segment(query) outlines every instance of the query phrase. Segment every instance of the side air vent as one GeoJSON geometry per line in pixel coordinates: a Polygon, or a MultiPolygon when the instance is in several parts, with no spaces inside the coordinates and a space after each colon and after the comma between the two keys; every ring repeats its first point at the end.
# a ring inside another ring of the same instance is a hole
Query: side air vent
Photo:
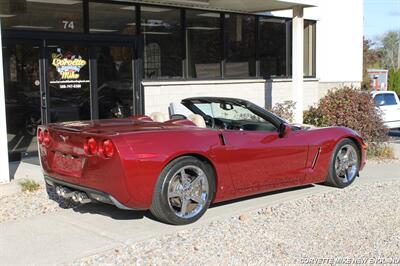
{"type": "Polygon", "coordinates": [[[318,147],[317,151],[314,157],[312,164],[312,169],[314,169],[317,161],[319,157],[321,149],[321,147],[318,147]]]}

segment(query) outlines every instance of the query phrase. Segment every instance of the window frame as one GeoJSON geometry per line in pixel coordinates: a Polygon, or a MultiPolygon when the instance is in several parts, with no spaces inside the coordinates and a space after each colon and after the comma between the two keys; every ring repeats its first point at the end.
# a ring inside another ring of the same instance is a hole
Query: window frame
{"type": "Polygon", "coordinates": [[[316,61],[316,44],[317,44],[316,40],[317,24],[317,20],[304,19],[304,22],[311,22],[309,23],[313,24],[312,31],[312,63],[312,75],[304,75],[304,78],[316,78],[316,68],[317,70],[316,61]]]}
{"type": "MultiPolygon", "coordinates": [[[[287,24],[293,19],[286,17],[265,15],[259,14],[252,14],[229,11],[219,11],[186,7],[181,7],[171,6],[181,10],[181,31],[183,45],[184,49],[182,49],[182,76],[177,76],[173,78],[167,78],[146,79],[143,77],[143,82],[152,82],[157,81],[161,82],[176,81],[199,81],[230,80],[246,80],[248,79],[265,80],[267,79],[260,74],[260,45],[259,20],[264,17],[271,18],[281,19],[286,21],[287,24]],[[201,10],[220,14],[220,22],[221,28],[220,32],[222,41],[220,58],[220,77],[211,79],[209,78],[205,79],[199,78],[191,78],[188,74],[188,67],[189,69],[186,50],[186,29],[187,25],[186,14],[187,9],[197,11],[201,10]],[[243,77],[226,77],[225,74],[226,53],[225,28],[224,22],[225,14],[241,15],[246,16],[255,16],[255,41],[256,43],[254,48],[255,60],[255,67],[256,75],[252,77],[251,76],[243,77]]],[[[305,20],[314,23],[313,40],[313,63],[314,67],[312,76],[304,76],[304,78],[316,78],[316,34],[317,20],[305,19],[305,20]]],[[[286,27],[285,33],[290,36],[289,41],[289,46],[287,49],[286,60],[291,63],[292,59],[291,51],[292,49],[292,32],[291,27],[286,27]]],[[[285,79],[289,80],[292,78],[291,67],[287,66],[288,70],[285,76],[277,79],[285,79]]],[[[140,11],[140,5],[141,6],[167,7],[166,5],[152,4],[136,4],[139,8],[136,9],[140,11]]],[[[92,1],[107,1],[105,0],[89,0],[92,1]]],[[[275,78],[269,78],[266,80],[272,80],[275,78]]],[[[137,17],[140,22],[140,15],[137,17]]],[[[138,35],[141,35],[140,31],[138,35]]]]}
{"type": "MultiPolygon", "coordinates": [[[[260,18],[266,17],[285,20],[288,24],[293,19],[285,17],[265,15],[261,14],[251,14],[239,12],[227,11],[220,11],[187,7],[180,7],[169,5],[152,4],[127,1],[93,0],[82,0],[83,33],[68,33],[69,36],[82,36],[83,39],[91,39],[91,36],[98,35],[90,32],[90,20],[89,3],[99,3],[121,5],[127,5],[134,6],[135,10],[137,33],[136,35],[127,35],[123,36],[116,34],[111,35],[105,34],[101,34],[103,38],[112,40],[114,38],[124,40],[133,39],[142,37],[141,28],[141,6],[164,7],[170,7],[180,10],[181,37],[182,73],[178,76],[168,78],[164,77],[154,78],[145,78],[143,74],[141,77],[142,81],[188,81],[221,80],[239,80],[254,79],[265,80],[266,78],[261,75],[260,70],[260,18]],[[189,68],[186,47],[186,30],[187,26],[186,11],[189,10],[211,12],[220,14],[220,51],[220,75],[216,78],[193,78],[189,77],[189,68]],[[237,77],[226,77],[225,72],[225,65],[227,58],[226,54],[227,46],[225,35],[225,14],[248,16],[253,16],[255,19],[255,43],[253,52],[255,55],[255,76],[237,77]]],[[[304,76],[304,78],[315,78],[317,66],[316,63],[316,44],[317,20],[304,19],[313,23],[313,34],[312,38],[313,42],[312,56],[313,72],[311,76],[304,76]]],[[[286,27],[286,35],[291,37],[287,41],[289,45],[286,52],[286,60],[291,64],[292,58],[291,52],[292,48],[291,35],[291,27],[286,27]]],[[[26,31],[25,34],[30,35],[45,35],[50,34],[54,36],[66,34],[61,32],[26,31]]],[[[279,77],[279,79],[292,79],[291,67],[287,66],[285,77],[279,77]]],[[[143,58],[144,52],[142,47],[136,56],[143,58]]],[[[17,30],[3,30],[10,33],[17,30]]],[[[267,78],[272,80],[275,78],[267,78]]]]}

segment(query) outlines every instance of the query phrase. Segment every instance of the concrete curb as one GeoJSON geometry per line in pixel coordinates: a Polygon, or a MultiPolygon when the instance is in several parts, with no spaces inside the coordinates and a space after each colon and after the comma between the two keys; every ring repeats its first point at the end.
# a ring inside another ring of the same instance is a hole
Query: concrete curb
{"type": "Polygon", "coordinates": [[[44,186],[44,180],[42,172],[40,166],[28,163],[22,162],[13,162],[9,164],[10,172],[13,178],[10,183],[4,184],[0,184],[0,196],[7,196],[21,192],[20,184],[18,183],[25,179],[29,179],[34,181],[38,183],[42,186],[44,186]]]}

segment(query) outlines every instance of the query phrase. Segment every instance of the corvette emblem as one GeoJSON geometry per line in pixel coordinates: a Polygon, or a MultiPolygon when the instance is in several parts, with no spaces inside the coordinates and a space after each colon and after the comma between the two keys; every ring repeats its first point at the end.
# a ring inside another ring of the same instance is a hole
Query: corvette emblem
{"type": "Polygon", "coordinates": [[[63,142],[67,142],[69,138],[68,136],[60,135],[59,136],[62,140],[63,142]]]}

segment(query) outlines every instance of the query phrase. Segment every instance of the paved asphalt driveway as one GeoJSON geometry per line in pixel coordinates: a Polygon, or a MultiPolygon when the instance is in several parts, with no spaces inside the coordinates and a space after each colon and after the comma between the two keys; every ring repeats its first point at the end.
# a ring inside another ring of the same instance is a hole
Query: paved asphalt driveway
{"type": "MultiPolygon", "coordinates": [[[[63,209],[56,213],[20,220],[1,223],[0,234],[0,264],[50,264],[71,262],[78,258],[94,254],[117,246],[122,243],[129,244],[164,234],[170,233],[190,227],[195,227],[225,217],[236,216],[249,211],[267,207],[281,202],[335,189],[326,186],[314,185],[272,193],[268,193],[257,197],[252,197],[214,206],[195,224],[182,227],[166,225],[153,220],[148,212],[135,212],[119,210],[112,206],[88,204],[77,212],[71,209],[63,209]]],[[[383,180],[400,179],[400,163],[368,165],[354,184],[383,180]]]]}

